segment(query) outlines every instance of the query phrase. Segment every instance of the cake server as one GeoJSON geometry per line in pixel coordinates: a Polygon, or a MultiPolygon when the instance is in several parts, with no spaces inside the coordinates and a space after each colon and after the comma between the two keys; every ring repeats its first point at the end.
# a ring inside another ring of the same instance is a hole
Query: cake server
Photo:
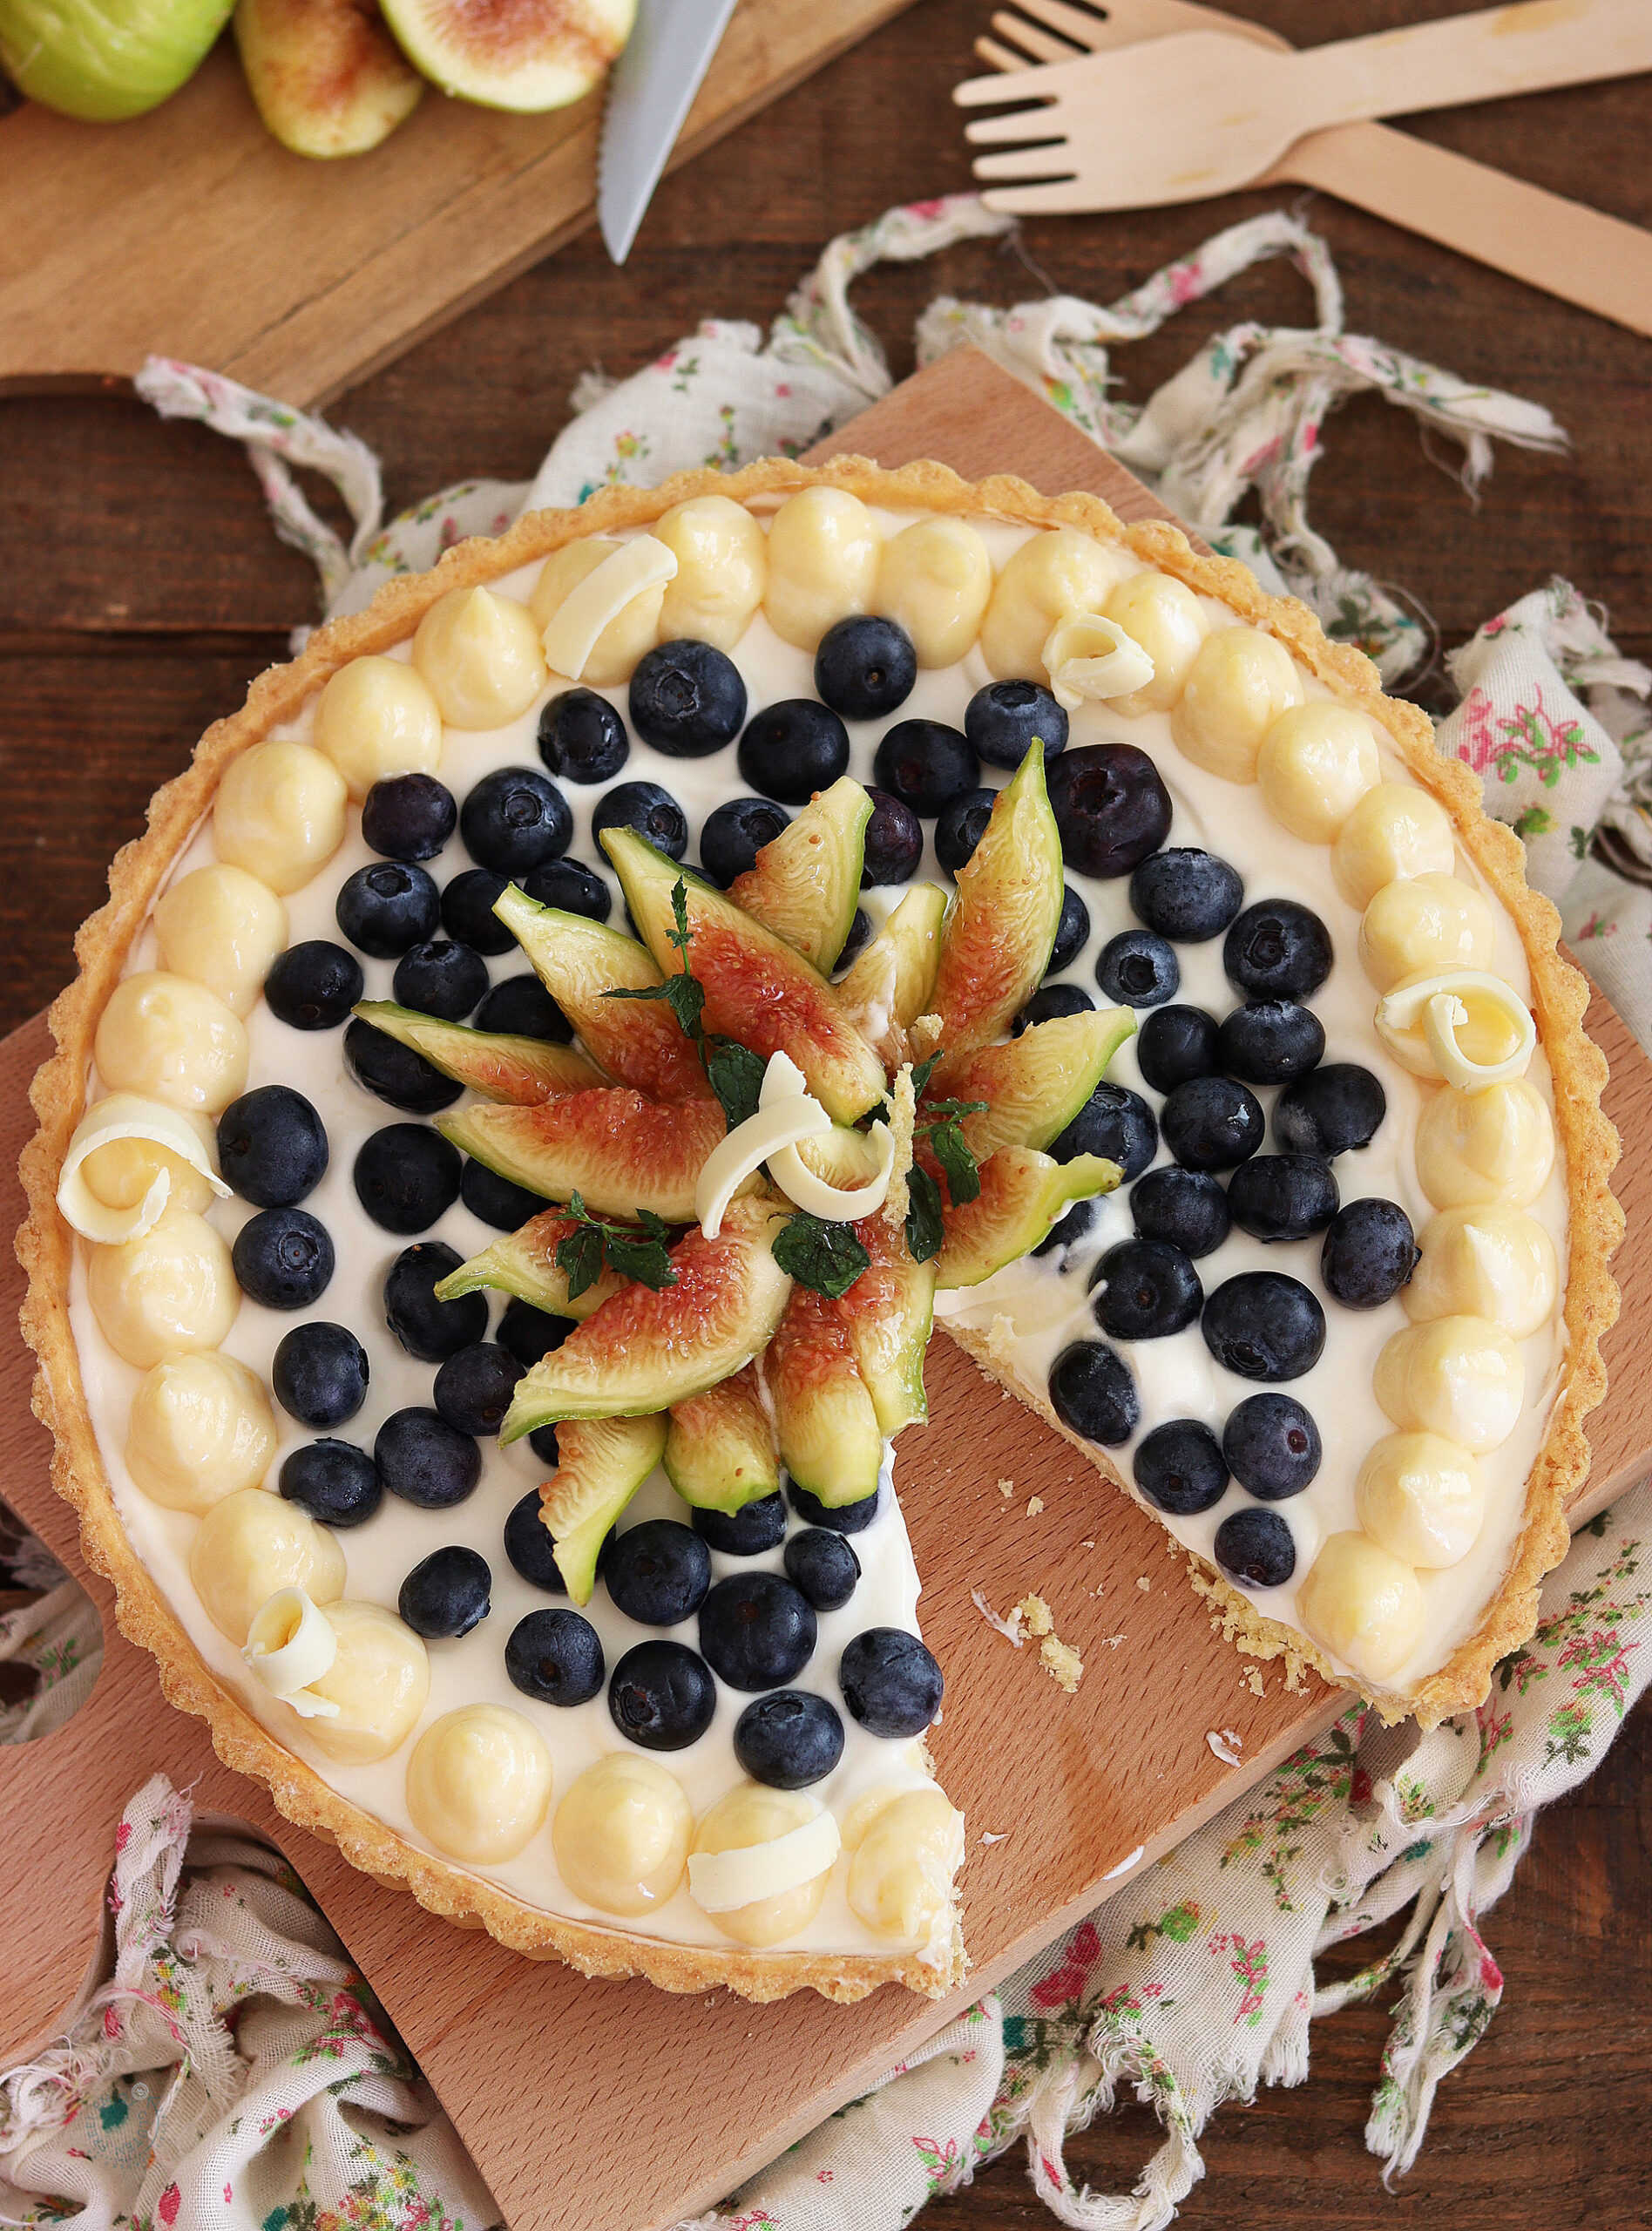
{"type": "Polygon", "coordinates": [[[602,236],[614,263],[623,264],[687,116],[733,11],[735,0],[640,0],[632,37],[610,72],[599,158],[598,209],[602,236]]]}

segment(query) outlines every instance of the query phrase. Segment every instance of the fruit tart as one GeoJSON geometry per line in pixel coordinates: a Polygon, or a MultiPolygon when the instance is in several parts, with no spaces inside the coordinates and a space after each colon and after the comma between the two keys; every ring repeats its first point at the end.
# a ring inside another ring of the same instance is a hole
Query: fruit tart
{"type": "Polygon", "coordinates": [[[843,459],[694,475],[525,519],[327,627],[210,732],[115,865],[36,1088],[25,1319],[61,1488],[175,1702],[209,1719],[220,1753],[362,1866],[523,1950],[671,1987],[856,1997],[887,1978],[938,1994],[963,1973],[955,1884],[964,1836],[925,1748],[943,1696],[892,1473],[896,1440],[921,1423],[933,1320],[1165,1524],[1238,1639],[1426,1720],[1484,1696],[1493,1660],[1527,1632],[1583,1469],[1617,1222],[1582,980],[1556,953],[1556,916],[1417,712],[1380,696],[1367,661],[1168,526],[1123,527],[1098,501],[843,459]]]}

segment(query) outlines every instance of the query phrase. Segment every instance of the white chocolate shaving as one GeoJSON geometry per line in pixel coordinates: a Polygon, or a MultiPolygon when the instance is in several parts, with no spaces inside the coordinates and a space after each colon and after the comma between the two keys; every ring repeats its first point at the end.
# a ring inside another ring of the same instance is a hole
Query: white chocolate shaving
{"type": "Polygon", "coordinates": [[[679,568],[676,554],[657,537],[641,534],[620,545],[575,585],[544,627],[542,640],[546,660],[552,671],[578,681],[602,633],[636,597],[674,579],[679,568]]]}
{"type": "Polygon", "coordinates": [[[1099,702],[1126,695],[1148,686],[1154,680],[1154,666],[1150,655],[1116,622],[1098,614],[1071,614],[1059,621],[1047,638],[1041,654],[1057,701],[1069,714],[1087,701],[1099,702]]]}
{"type": "Polygon", "coordinates": [[[288,1587],[272,1594],[254,1617],[241,1656],[250,1670],[270,1692],[292,1706],[303,1718],[338,1717],[338,1704],[308,1692],[332,1669],[337,1657],[337,1638],[330,1621],[301,1587],[288,1587]]]}
{"type": "Polygon", "coordinates": [[[1537,1044],[1533,1014],[1511,985],[1491,973],[1475,970],[1452,970],[1424,979],[1387,993],[1378,1003],[1373,1022],[1379,1039],[1393,1051],[1396,1039],[1421,1029],[1430,1056],[1443,1080],[1465,1090],[1473,1090],[1523,1076],[1537,1044]],[[1514,1049],[1500,1061],[1481,1064],[1474,1061],[1462,1050],[1455,1034],[1471,1020],[1464,995],[1473,993],[1495,1008],[1516,1034],[1514,1049]]]}
{"type": "Polygon", "coordinates": [[[221,1180],[199,1135],[183,1111],[132,1092],[112,1093],[89,1109],[73,1135],[64,1162],[57,1197],[58,1209],[77,1233],[98,1244],[118,1244],[143,1237],[155,1226],[166,1207],[172,1190],[171,1173],[160,1169],[140,1204],[125,1209],[110,1207],[96,1198],[84,1174],[83,1164],[98,1149],[125,1139],[142,1140],[176,1154],[205,1177],[219,1197],[228,1197],[232,1189],[221,1180]]]}
{"type": "MultiPolygon", "coordinates": [[[[717,1238],[724,1214],[738,1186],[783,1149],[795,1152],[796,1141],[829,1131],[832,1123],[825,1109],[805,1091],[760,1104],[756,1112],[732,1131],[714,1149],[700,1172],[696,1187],[696,1215],[707,1238],[717,1238]]],[[[787,1060],[778,1053],[772,1061],[787,1060]]]]}
{"type": "Polygon", "coordinates": [[[834,1814],[823,1809],[799,1827],[768,1841],[716,1853],[691,1852],[687,1863],[690,1895],[708,1913],[728,1912],[812,1882],[832,1866],[841,1848],[840,1834],[834,1814]]]}
{"type": "MultiPolygon", "coordinates": [[[[851,1222],[876,1212],[888,1197],[895,1162],[895,1140],[887,1124],[875,1122],[870,1135],[880,1154],[879,1168],[871,1178],[857,1188],[836,1187],[809,1170],[796,1149],[796,1140],[830,1128],[829,1123],[792,1132],[790,1139],[765,1156],[772,1179],[796,1207],[827,1222],[851,1222]]],[[[811,1109],[818,1106],[808,1094],[802,1074],[782,1051],[770,1057],[760,1093],[759,1116],[795,1106],[801,1100],[811,1109]]]]}

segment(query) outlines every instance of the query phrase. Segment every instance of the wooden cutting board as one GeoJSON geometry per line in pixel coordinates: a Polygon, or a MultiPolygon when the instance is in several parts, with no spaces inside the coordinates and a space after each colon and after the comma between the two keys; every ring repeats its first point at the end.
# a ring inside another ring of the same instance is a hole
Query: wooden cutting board
{"type": "MultiPolygon", "coordinates": [[[[410,121],[370,154],[331,164],[288,153],[262,128],[227,36],[186,86],[151,114],[116,126],[82,125],[29,103],[0,121],[0,393],[133,375],[151,352],[187,359],[298,406],[323,403],[579,233],[592,220],[602,92],[548,116],[514,116],[445,98],[431,87],[410,121]]],[[[673,166],[692,157],[898,12],[909,0],[741,0],[677,144],[673,166]]]]}
{"type": "MultiPolygon", "coordinates": [[[[1215,1636],[1161,1529],[941,1338],[930,1353],[931,1426],[903,1444],[901,1494],[924,1585],[923,1625],[947,1673],[946,1710],[934,1744],[942,1780],[969,1820],[963,1903],[974,1970],[958,2000],[933,2004],[890,1987],[848,2009],[809,1996],[757,2008],[721,1994],[674,1999],[642,1983],[596,1983],[446,1927],[279,1818],[263,1789],[219,1764],[202,1725],[166,1705],[151,1659],[115,1631],[110,1590],[84,1570],[71,1513],[49,1489],[46,1440],[28,1412],[29,1359],[14,1336],[0,1350],[0,1478],[6,1495],[90,1588],[103,1617],[108,1653],[91,1700],[67,1726],[33,1746],[0,1750],[0,2066],[61,2022],[101,1955],[103,1891],[120,1808],[152,1771],[194,1787],[199,1808],[244,1820],[284,1850],[338,1930],[424,2069],[517,2231],[653,2231],[712,2205],[1108,1894],[1107,1875],[1140,1847],[1158,1856],[1325,1726],[1348,1700],[1317,1681],[1289,1696],[1271,1667],[1262,1699],[1249,1692],[1241,1660],[1215,1636]],[[1029,1651],[1014,1652],[979,1619],[971,1590],[1002,1608],[1037,1586],[1087,1663],[1077,1696],[1058,1692],[1029,1651]],[[1243,1736],[1242,1766],[1228,1768],[1208,1748],[1206,1732],[1227,1727],[1243,1736]]],[[[839,439],[891,466],[931,454],[975,477],[1010,462],[1046,493],[1087,487],[1128,517],[1154,513],[1154,499],[1064,420],[978,356],[961,351],[897,390],[839,439]]],[[[1594,1470],[1578,1520],[1652,1468],[1652,1068],[1609,1007],[1597,997],[1588,1025],[1614,1066],[1607,1104],[1627,1143],[1616,1184],[1630,1232],[1615,1265],[1626,1305],[1606,1350],[1613,1391],[1594,1422],[1594,1470]]],[[[9,1174],[30,1126],[25,1088],[48,1040],[39,1019],[0,1044],[0,1163],[9,1174]]],[[[8,1322],[20,1297],[20,1275],[8,1264],[0,1280],[8,1322]]]]}

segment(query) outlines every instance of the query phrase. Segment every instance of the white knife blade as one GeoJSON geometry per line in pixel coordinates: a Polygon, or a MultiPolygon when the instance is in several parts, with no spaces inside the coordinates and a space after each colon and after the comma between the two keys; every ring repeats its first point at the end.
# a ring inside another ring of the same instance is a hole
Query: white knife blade
{"type": "Polygon", "coordinates": [[[634,29],[610,75],[599,159],[598,207],[602,237],[616,266],[624,263],[670,153],[733,11],[736,0],[639,0],[634,29]]]}

